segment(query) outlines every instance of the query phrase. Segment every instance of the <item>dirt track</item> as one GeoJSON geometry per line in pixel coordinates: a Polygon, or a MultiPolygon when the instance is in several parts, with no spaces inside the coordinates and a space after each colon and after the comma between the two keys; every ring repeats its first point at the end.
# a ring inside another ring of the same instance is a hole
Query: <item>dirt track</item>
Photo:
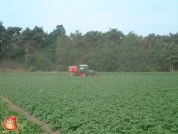
{"type": "Polygon", "coordinates": [[[16,112],[19,112],[24,115],[26,119],[42,127],[40,128],[45,132],[49,134],[60,134],[60,133],[59,131],[55,131],[55,132],[51,130],[50,125],[51,124],[47,124],[41,121],[35,117],[31,115],[23,109],[16,105],[15,105],[6,98],[5,98],[2,96],[0,96],[0,97],[3,101],[7,103],[7,106],[11,109],[16,112]]]}

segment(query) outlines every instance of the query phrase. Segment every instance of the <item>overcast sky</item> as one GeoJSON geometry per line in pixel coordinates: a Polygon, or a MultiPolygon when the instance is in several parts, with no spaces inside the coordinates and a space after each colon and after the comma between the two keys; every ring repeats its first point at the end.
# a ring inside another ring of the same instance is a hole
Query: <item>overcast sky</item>
{"type": "Polygon", "coordinates": [[[43,27],[44,31],[49,33],[55,29],[56,25],[62,24],[66,30],[67,35],[74,33],[76,29],[83,34],[89,31],[99,31],[104,32],[109,31],[110,28],[116,28],[121,31],[125,34],[127,34],[131,31],[139,35],[145,36],[151,33],[162,35],[168,35],[170,32],[174,34],[178,32],[178,0],[27,0],[0,0],[0,20],[6,28],[12,26],[16,26],[21,27],[24,29],[28,27],[32,29],[36,26],[43,27]]]}

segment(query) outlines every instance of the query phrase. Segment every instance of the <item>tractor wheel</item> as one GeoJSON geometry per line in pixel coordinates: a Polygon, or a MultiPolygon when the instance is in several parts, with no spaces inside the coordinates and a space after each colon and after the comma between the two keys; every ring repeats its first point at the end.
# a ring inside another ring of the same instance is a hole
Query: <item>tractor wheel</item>
{"type": "Polygon", "coordinates": [[[95,72],[91,74],[93,75],[91,76],[97,76],[99,75],[95,72]]]}
{"type": "Polygon", "coordinates": [[[87,76],[86,72],[84,71],[79,71],[78,75],[79,73],[79,76],[87,76]]]}

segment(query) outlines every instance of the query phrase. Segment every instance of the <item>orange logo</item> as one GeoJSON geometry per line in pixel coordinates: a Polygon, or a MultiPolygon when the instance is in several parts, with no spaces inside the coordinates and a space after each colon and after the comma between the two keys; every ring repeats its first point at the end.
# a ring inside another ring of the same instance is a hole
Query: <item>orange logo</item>
{"type": "Polygon", "coordinates": [[[7,133],[10,131],[15,131],[16,133],[17,134],[18,132],[18,127],[19,123],[18,125],[16,116],[10,116],[6,118],[4,118],[4,122],[1,124],[3,127],[5,131],[2,132],[7,133]]]}

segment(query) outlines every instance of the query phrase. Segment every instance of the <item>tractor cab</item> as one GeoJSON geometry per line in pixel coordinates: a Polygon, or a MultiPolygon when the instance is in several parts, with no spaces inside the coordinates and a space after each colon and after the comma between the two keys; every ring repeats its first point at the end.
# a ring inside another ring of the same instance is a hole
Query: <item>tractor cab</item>
{"type": "Polygon", "coordinates": [[[79,70],[88,70],[88,65],[79,65],[79,70]]]}

